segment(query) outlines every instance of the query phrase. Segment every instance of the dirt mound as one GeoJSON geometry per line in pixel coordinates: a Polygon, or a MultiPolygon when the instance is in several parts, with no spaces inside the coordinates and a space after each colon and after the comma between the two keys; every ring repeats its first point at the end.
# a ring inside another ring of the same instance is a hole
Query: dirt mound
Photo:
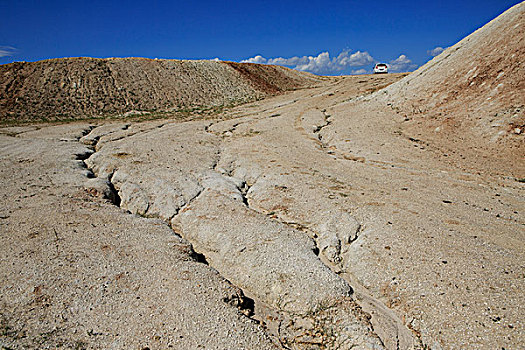
{"type": "Polygon", "coordinates": [[[393,108],[406,115],[410,121],[406,123],[408,132],[434,144],[451,154],[456,151],[458,159],[468,158],[469,149],[476,152],[470,155],[490,163],[494,161],[503,165],[506,173],[516,173],[518,164],[511,160],[525,155],[523,135],[525,131],[525,40],[525,2],[513,7],[444,52],[402,80],[379,93],[391,103],[393,108]]]}
{"type": "Polygon", "coordinates": [[[166,111],[198,106],[220,106],[242,103],[293,89],[309,86],[319,82],[320,78],[310,74],[298,72],[284,67],[209,61],[165,60],[156,60],[140,58],[106,59],[84,58],[64,58],[28,63],[13,63],[0,66],[0,119],[18,119],[16,120],[78,118],[125,113],[131,111],[166,111]]]}

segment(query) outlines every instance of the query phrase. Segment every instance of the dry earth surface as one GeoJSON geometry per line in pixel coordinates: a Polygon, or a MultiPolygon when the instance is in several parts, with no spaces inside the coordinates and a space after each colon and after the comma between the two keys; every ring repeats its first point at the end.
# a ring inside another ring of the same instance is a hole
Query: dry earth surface
{"type": "Polygon", "coordinates": [[[205,119],[198,115],[189,121],[167,119],[142,122],[80,122],[62,125],[29,125],[0,128],[1,228],[0,343],[4,348],[269,349],[520,349],[525,342],[523,307],[525,300],[524,158],[523,125],[523,74],[515,73],[523,64],[524,4],[518,5],[412,74],[343,77],[316,79],[314,86],[228,109],[205,119]],[[463,86],[473,72],[472,63],[483,73],[483,81],[463,86]],[[489,69],[497,61],[497,52],[504,56],[504,75],[489,69]],[[492,126],[494,113],[501,117],[497,126],[492,126]],[[471,106],[462,111],[462,100],[471,106]],[[455,119],[454,129],[447,118],[455,119]]]}

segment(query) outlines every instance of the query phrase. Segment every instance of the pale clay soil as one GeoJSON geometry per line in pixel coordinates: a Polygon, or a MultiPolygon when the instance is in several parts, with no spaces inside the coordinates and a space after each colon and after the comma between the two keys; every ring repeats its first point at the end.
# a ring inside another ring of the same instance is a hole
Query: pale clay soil
{"type": "Polygon", "coordinates": [[[521,349],[525,343],[523,324],[524,286],[525,89],[524,72],[525,3],[518,4],[411,74],[322,78],[278,67],[229,63],[131,59],[65,59],[2,66],[3,93],[0,114],[9,121],[71,114],[74,118],[163,108],[172,119],[149,121],[93,121],[58,125],[42,124],[0,128],[0,254],[0,348],[5,349],[428,349],[521,349]],[[210,109],[176,115],[177,107],[212,103],[210,109]],[[224,107],[296,89],[300,90],[235,107],[224,107]]]}
{"type": "Polygon", "coordinates": [[[181,122],[161,120],[138,123],[43,125],[0,128],[1,192],[0,222],[1,322],[0,344],[5,348],[208,349],[339,349],[519,349],[524,343],[524,185],[513,175],[500,175],[500,169],[479,172],[471,170],[476,151],[452,160],[437,146],[412,139],[404,114],[383,102],[366,101],[371,92],[402,78],[398,75],[334,78],[320,87],[301,90],[231,109],[213,120],[181,122]]]}

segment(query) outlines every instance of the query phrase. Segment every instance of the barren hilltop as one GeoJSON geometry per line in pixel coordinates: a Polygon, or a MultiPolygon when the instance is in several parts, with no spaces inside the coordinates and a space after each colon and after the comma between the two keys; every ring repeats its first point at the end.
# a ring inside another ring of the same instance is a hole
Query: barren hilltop
{"type": "Polygon", "coordinates": [[[320,78],[280,67],[216,62],[131,59],[64,59],[0,66],[0,114],[5,123],[27,122],[0,128],[0,199],[0,277],[0,346],[10,349],[45,348],[102,349],[520,349],[525,342],[524,317],[525,293],[525,165],[523,76],[525,3],[518,4],[413,73],[320,78]],[[235,104],[205,115],[192,108],[184,120],[174,117],[180,107],[235,104]],[[164,113],[160,119],[141,121],[126,118],[128,112],[164,113]],[[81,120],[70,123],[41,123],[45,119],[105,117],[119,115],[118,119],[81,120]]]}
{"type": "Polygon", "coordinates": [[[36,62],[14,63],[0,66],[0,118],[15,120],[54,120],[116,115],[128,112],[173,112],[194,107],[219,107],[235,105],[252,101],[286,91],[314,85],[323,79],[311,74],[299,72],[285,67],[231,62],[173,60],[158,60],[139,58],[118,58],[106,59],[84,58],[64,58],[36,62]]]}

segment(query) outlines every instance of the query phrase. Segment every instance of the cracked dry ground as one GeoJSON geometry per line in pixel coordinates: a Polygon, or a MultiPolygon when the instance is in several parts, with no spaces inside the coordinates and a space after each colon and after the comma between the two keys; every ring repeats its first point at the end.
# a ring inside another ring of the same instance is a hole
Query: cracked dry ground
{"type": "Polygon", "coordinates": [[[460,348],[515,349],[525,342],[523,327],[524,284],[523,249],[523,184],[510,179],[468,172],[452,165],[436,148],[413,141],[401,132],[404,117],[383,106],[357,98],[396,80],[399,75],[335,78],[321,87],[301,90],[236,108],[213,120],[182,122],[168,121],[16,127],[0,129],[1,189],[1,346],[12,348],[260,349],[273,348],[306,349],[441,349],[460,348]]]}

